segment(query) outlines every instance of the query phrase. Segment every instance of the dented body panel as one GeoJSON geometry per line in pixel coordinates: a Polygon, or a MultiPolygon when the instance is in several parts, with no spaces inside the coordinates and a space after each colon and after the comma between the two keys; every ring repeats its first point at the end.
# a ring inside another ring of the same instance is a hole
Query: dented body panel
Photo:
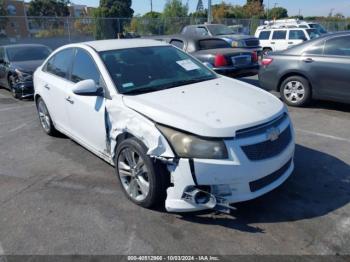
{"type": "MultiPolygon", "coordinates": [[[[94,99],[89,97],[90,104],[85,103],[83,119],[76,118],[76,125],[81,126],[78,121],[84,121],[84,137],[74,130],[72,126],[56,125],[60,122],[50,110],[54,107],[49,104],[48,109],[56,128],[114,166],[115,153],[119,142],[126,137],[135,137],[147,147],[147,155],[162,162],[167,168],[171,183],[167,189],[166,210],[173,212],[186,212],[206,209],[220,206],[230,208],[228,204],[255,198],[272,190],[284,182],[293,171],[294,139],[294,131],[285,106],[276,98],[270,94],[257,88],[239,81],[220,76],[215,79],[139,95],[126,95],[120,94],[97,51],[112,47],[115,40],[91,42],[84,44],[72,44],[54,51],[53,55],[65,48],[82,48],[92,56],[105,82],[104,97],[97,97],[104,103],[99,103],[100,107],[94,107],[94,99]],[[204,159],[179,157],[168,139],[158,128],[159,124],[205,139],[220,139],[227,150],[228,159],[204,159]],[[88,139],[83,139],[94,135],[99,134],[95,140],[101,141],[98,148],[88,139]],[[98,125],[100,132],[95,132],[94,125],[98,125]],[[89,116],[90,110],[94,110],[94,117],[89,116]],[[265,151],[269,154],[266,158],[265,151]]],[[[47,90],[45,86],[46,74],[43,70],[44,65],[38,68],[34,75],[35,99],[42,96],[45,101],[47,90]]],[[[63,107],[61,112],[68,111],[83,99],[67,88],[63,89],[71,104],[63,107]]],[[[131,48],[142,46],[143,39],[132,43],[131,48]]],[[[116,48],[122,48],[122,43],[129,43],[128,41],[117,42],[116,48]]],[[[147,40],[143,46],[152,46],[153,41],[147,40]]],[[[166,44],[154,42],[154,46],[166,44]]]]}

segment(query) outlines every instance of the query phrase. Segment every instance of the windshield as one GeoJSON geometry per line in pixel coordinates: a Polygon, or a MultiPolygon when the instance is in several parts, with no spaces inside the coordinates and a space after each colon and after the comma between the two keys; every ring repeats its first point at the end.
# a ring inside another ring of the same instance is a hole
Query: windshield
{"type": "Polygon", "coordinates": [[[324,28],[324,27],[319,24],[309,24],[310,28],[316,29],[317,30],[319,34],[326,34],[327,32],[324,28]]]}
{"type": "Polygon", "coordinates": [[[47,58],[51,51],[47,47],[43,46],[29,46],[27,47],[10,47],[6,48],[7,56],[9,61],[12,62],[28,61],[35,60],[43,60],[47,58]]]}
{"type": "Polygon", "coordinates": [[[309,35],[310,39],[312,39],[317,38],[321,36],[319,32],[315,29],[306,29],[306,30],[309,35]]]}
{"type": "Polygon", "coordinates": [[[146,47],[115,50],[100,52],[100,55],[106,66],[119,92],[123,94],[136,94],[162,90],[165,89],[212,79],[216,78],[216,74],[211,71],[201,63],[191,57],[177,48],[170,46],[158,46],[156,47],[146,47]]]}
{"type": "Polygon", "coordinates": [[[229,26],[223,25],[207,25],[208,30],[210,31],[212,35],[228,35],[233,34],[235,33],[233,29],[228,27],[229,26]]]}

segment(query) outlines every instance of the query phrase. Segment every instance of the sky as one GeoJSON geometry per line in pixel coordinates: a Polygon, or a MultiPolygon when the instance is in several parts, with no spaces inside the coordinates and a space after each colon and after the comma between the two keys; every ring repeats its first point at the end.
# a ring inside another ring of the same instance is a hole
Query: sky
{"type": "MultiPolygon", "coordinates": [[[[333,13],[341,12],[344,16],[350,16],[350,0],[264,0],[264,4],[267,6],[269,2],[271,9],[274,5],[281,6],[287,8],[289,15],[297,15],[299,12],[299,7],[302,15],[307,16],[327,16],[332,8],[334,9],[333,13]]],[[[150,0],[132,0],[133,3],[132,7],[136,14],[143,14],[150,11],[150,0]]],[[[70,1],[76,4],[84,4],[90,6],[98,6],[100,0],[72,0],[70,1]]],[[[166,0],[153,0],[153,11],[162,11],[166,0]]],[[[198,0],[182,0],[184,4],[188,1],[191,12],[195,10],[198,0]]],[[[244,0],[226,0],[227,3],[242,5],[247,1],[244,0]]],[[[216,4],[222,2],[222,0],[212,0],[212,4],[216,4]]],[[[203,0],[204,6],[208,5],[207,4],[207,0],[203,0]]]]}

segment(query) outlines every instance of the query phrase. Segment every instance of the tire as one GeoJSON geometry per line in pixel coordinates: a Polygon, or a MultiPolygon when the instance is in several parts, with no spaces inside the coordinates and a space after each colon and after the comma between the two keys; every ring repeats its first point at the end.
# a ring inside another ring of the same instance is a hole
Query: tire
{"type": "Polygon", "coordinates": [[[262,55],[263,57],[268,55],[272,50],[271,48],[264,48],[262,52],[262,55]]]}
{"type": "Polygon", "coordinates": [[[53,136],[57,136],[59,133],[54,126],[52,120],[45,103],[43,99],[40,97],[39,97],[36,102],[39,119],[42,128],[47,135],[53,136]]]}
{"type": "Polygon", "coordinates": [[[160,164],[150,158],[147,154],[147,148],[142,142],[135,138],[129,138],[122,141],[117,147],[114,161],[115,165],[115,171],[123,191],[129,200],[140,206],[147,208],[152,208],[164,203],[166,195],[166,187],[169,177],[164,165],[160,164]]]}
{"type": "Polygon", "coordinates": [[[283,101],[288,105],[298,107],[305,106],[311,102],[312,96],[311,88],[309,83],[308,80],[303,77],[299,76],[293,76],[289,77],[283,81],[280,87],[280,94],[283,101]]]}
{"type": "Polygon", "coordinates": [[[8,84],[9,90],[10,90],[13,97],[13,98],[17,99],[21,99],[21,95],[17,94],[13,86],[13,81],[12,76],[9,76],[8,79],[8,84]]]}

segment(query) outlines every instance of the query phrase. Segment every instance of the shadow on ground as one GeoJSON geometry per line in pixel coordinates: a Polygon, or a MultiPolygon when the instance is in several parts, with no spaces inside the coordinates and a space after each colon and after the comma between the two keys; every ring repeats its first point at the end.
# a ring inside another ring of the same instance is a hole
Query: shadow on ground
{"type": "Polygon", "coordinates": [[[195,213],[184,215],[180,215],[180,218],[190,222],[205,224],[217,224],[229,228],[252,233],[264,233],[263,229],[251,226],[248,224],[261,223],[266,223],[287,222],[320,217],[338,209],[346,205],[350,202],[350,166],[346,163],[335,157],[328,154],[299,145],[296,146],[295,170],[292,176],[280,187],[264,196],[254,200],[233,205],[238,209],[232,212],[231,216],[217,216],[214,220],[212,212],[195,213]]]}

